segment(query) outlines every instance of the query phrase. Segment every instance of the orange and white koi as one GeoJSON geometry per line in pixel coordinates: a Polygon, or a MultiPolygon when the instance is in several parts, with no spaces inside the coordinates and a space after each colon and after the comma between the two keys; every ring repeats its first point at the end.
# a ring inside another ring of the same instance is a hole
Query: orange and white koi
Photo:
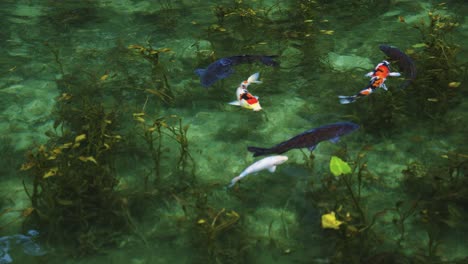
{"type": "Polygon", "coordinates": [[[390,72],[389,62],[384,60],[376,66],[374,70],[366,74],[367,77],[371,77],[369,84],[365,88],[355,95],[351,96],[338,96],[341,104],[348,104],[353,102],[362,97],[367,96],[372,93],[378,88],[382,87],[385,91],[388,89],[384,83],[387,77],[390,76],[396,77],[402,75],[398,72],[390,72]]]}
{"type": "Polygon", "coordinates": [[[259,111],[262,109],[259,102],[258,97],[251,94],[247,89],[248,86],[252,83],[261,83],[261,81],[258,81],[259,73],[257,72],[249,77],[248,79],[242,82],[238,88],[237,87],[236,94],[237,100],[231,102],[228,104],[244,107],[242,108],[250,109],[254,111],[259,111]]]}

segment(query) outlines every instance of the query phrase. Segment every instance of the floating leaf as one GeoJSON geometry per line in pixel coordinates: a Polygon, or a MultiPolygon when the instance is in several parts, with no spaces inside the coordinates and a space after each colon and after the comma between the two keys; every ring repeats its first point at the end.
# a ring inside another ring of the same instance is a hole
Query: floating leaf
{"type": "Polygon", "coordinates": [[[343,222],[336,219],[335,212],[332,211],[331,213],[322,215],[321,220],[322,228],[327,229],[339,229],[339,226],[344,223],[343,222]]]}
{"type": "Polygon", "coordinates": [[[54,167],[50,169],[43,175],[43,178],[46,178],[57,175],[58,169],[58,167],[54,167]]]}
{"type": "Polygon", "coordinates": [[[349,165],[338,157],[334,156],[333,155],[330,161],[330,170],[334,176],[339,176],[343,174],[347,174],[351,173],[351,169],[349,165]]]}

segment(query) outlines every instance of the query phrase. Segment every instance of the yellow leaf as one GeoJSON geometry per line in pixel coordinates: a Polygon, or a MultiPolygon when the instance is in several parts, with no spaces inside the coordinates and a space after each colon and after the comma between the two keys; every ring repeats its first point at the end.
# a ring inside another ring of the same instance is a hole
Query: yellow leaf
{"type": "Polygon", "coordinates": [[[106,120],[108,119],[104,120],[105,123],[110,124],[113,122],[110,120],[106,120]]]}
{"type": "Polygon", "coordinates": [[[322,227],[322,228],[327,229],[339,229],[339,226],[344,223],[343,222],[336,219],[335,212],[332,211],[331,213],[322,215],[321,219],[322,227]]]}
{"type": "Polygon", "coordinates": [[[331,35],[334,33],[334,30],[320,30],[320,31],[322,34],[331,35]]]}
{"type": "Polygon", "coordinates": [[[141,112],[139,113],[133,113],[133,117],[136,117],[140,116],[140,117],[145,115],[145,113],[141,112]]]}
{"type": "Polygon", "coordinates": [[[52,155],[48,157],[48,160],[54,160],[58,157],[56,155],[52,155]]]}
{"type": "Polygon", "coordinates": [[[74,144],[70,142],[69,143],[65,143],[60,147],[63,148],[69,148],[74,144]]]}
{"type": "Polygon", "coordinates": [[[139,122],[144,123],[145,121],[143,118],[138,116],[139,117],[134,117],[134,121],[135,120],[139,122]]]}
{"type": "Polygon", "coordinates": [[[460,86],[461,84],[461,82],[451,82],[447,85],[451,88],[456,88],[460,86]]]}
{"type": "Polygon", "coordinates": [[[52,150],[53,155],[54,154],[57,155],[62,153],[62,148],[60,147],[58,147],[52,150]]]}
{"type": "Polygon", "coordinates": [[[424,43],[420,43],[412,45],[413,48],[421,48],[426,47],[428,46],[424,43]]]}
{"type": "Polygon", "coordinates": [[[168,52],[172,50],[168,48],[167,48],[162,48],[157,51],[162,52],[168,52]]]}
{"type": "Polygon", "coordinates": [[[76,148],[80,146],[80,143],[77,143],[73,144],[72,148],[76,148]]]}
{"type": "Polygon", "coordinates": [[[91,162],[95,163],[96,165],[98,164],[96,160],[95,161],[94,157],[90,156],[86,157],[85,156],[81,156],[79,157],[78,158],[78,159],[84,162],[90,161],[91,162]]]}
{"type": "Polygon", "coordinates": [[[128,48],[131,49],[145,50],[145,48],[143,46],[139,45],[129,45],[128,48]]]}
{"type": "Polygon", "coordinates": [[[106,74],[100,77],[100,79],[101,81],[105,81],[109,76],[109,74],[106,74]]]}
{"type": "Polygon", "coordinates": [[[26,162],[28,163],[23,163],[21,166],[20,171],[25,171],[30,169],[35,166],[35,163],[31,162],[26,162]]]}
{"type": "Polygon", "coordinates": [[[38,149],[39,152],[45,152],[46,151],[46,147],[44,145],[40,145],[38,149]]]}
{"type": "Polygon", "coordinates": [[[86,134],[83,134],[76,136],[75,140],[76,144],[78,142],[80,142],[86,139],[86,134]]]}
{"type": "Polygon", "coordinates": [[[201,219],[197,221],[197,224],[202,224],[206,223],[206,220],[205,219],[201,219]]]}
{"type": "Polygon", "coordinates": [[[43,178],[46,178],[57,175],[58,169],[58,167],[54,167],[50,169],[43,175],[43,178]]]}

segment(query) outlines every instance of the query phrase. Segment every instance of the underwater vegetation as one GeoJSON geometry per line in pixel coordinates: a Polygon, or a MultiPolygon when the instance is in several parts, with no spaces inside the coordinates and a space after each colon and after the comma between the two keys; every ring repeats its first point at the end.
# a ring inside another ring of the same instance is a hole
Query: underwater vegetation
{"type": "Polygon", "coordinates": [[[420,33],[422,43],[413,45],[413,49],[410,49],[410,56],[414,56],[421,71],[418,75],[417,80],[408,91],[408,96],[412,98],[411,103],[408,102],[407,111],[422,117],[434,119],[440,119],[446,112],[459,104],[460,102],[458,87],[466,74],[466,66],[458,64],[457,55],[460,46],[452,40],[451,34],[456,30],[459,25],[456,17],[450,16],[442,13],[443,5],[438,5],[427,13],[427,19],[421,19],[421,21],[412,26],[420,33]]]}
{"type": "Polygon", "coordinates": [[[370,212],[367,205],[374,197],[366,186],[378,177],[370,172],[366,159],[370,150],[362,149],[355,158],[346,162],[334,155],[330,161],[330,169],[331,175],[323,177],[321,187],[311,189],[307,196],[325,210],[321,219],[321,227],[326,230],[329,237],[328,243],[333,246],[329,253],[334,256],[330,259],[334,263],[463,263],[464,258],[446,262],[439,256],[439,248],[443,243],[444,233],[450,232],[450,228],[457,228],[465,214],[460,206],[466,205],[466,199],[461,197],[467,190],[466,185],[462,182],[466,177],[466,169],[467,161],[466,157],[461,159],[456,153],[452,153],[444,165],[438,164],[433,167],[428,168],[416,163],[410,164],[407,169],[403,171],[405,186],[409,197],[394,201],[394,206],[384,206],[378,211],[370,212]],[[425,247],[411,248],[412,235],[426,232],[425,247]],[[458,184],[459,188],[451,185],[458,184]]]}
{"type": "MultiPolygon", "coordinates": [[[[1,166],[0,177],[10,180],[10,171],[20,169],[23,181],[10,192],[26,193],[28,208],[21,210],[9,208],[11,198],[0,194],[0,232],[21,222],[23,231],[33,229],[41,232],[0,237],[0,263],[11,261],[9,244],[17,239],[26,253],[47,254],[37,260],[65,263],[93,261],[102,257],[110,262],[135,264],[180,262],[197,263],[327,263],[366,264],[395,263],[434,264],[465,263],[468,259],[452,249],[454,243],[464,242],[457,234],[466,234],[468,149],[461,145],[438,154],[423,148],[439,140],[436,134],[415,135],[421,141],[427,139],[427,145],[402,142],[399,132],[412,133],[411,126],[442,127],[447,123],[437,123],[458,106],[463,106],[462,83],[466,82],[466,65],[459,64],[458,51],[462,48],[452,37],[462,20],[442,12],[443,5],[437,5],[420,22],[395,22],[421,38],[408,45],[405,38],[389,40],[388,29],[361,31],[378,19],[393,20],[392,5],[407,1],[249,1],[235,0],[199,2],[159,0],[151,1],[89,1],[77,2],[49,1],[38,17],[40,38],[34,42],[42,69],[40,74],[51,71],[49,83],[57,92],[51,116],[46,118],[47,140],[32,144],[20,168],[14,142],[0,137],[1,166]],[[369,82],[361,76],[383,60],[390,60],[391,70],[407,74],[387,80],[389,92],[382,89],[347,106],[340,105],[336,97],[345,89],[362,89],[369,82]],[[239,81],[255,72],[247,81],[257,81],[259,70],[263,83],[258,89],[264,111],[258,113],[228,106],[239,81]],[[417,66],[417,77],[389,53],[379,51],[379,44],[396,45],[417,66]],[[364,58],[370,66],[333,67],[332,57],[323,54],[357,53],[346,58],[364,58]],[[339,137],[354,131],[356,137],[334,145],[339,137]],[[262,155],[286,152],[288,156],[253,158],[262,155]],[[422,151],[404,153],[407,144],[422,151]],[[295,136],[293,131],[303,131],[311,127],[317,127],[295,136]],[[67,256],[65,260],[54,260],[62,253],[67,256]],[[11,212],[19,213],[19,217],[9,217],[11,212]],[[244,177],[259,172],[259,177],[244,177]]],[[[2,70],[0,74],[0,91],[4,87],[2,70]]],[[[447,134],[447,142],[459,140],[447,134]]],[[[0,32],[0,36],[9,36],[9,32],[0,32]]]]}
{"type": "Polygon", "coordinates": [[[129,206],[137,204],[139,199],[148,200],[148,194],[154,193],[155,189],[169,189],[168,185],[161,183],[162,154],[172,145],[162,140],[163,137],[172,140],[179,150],[180,154],[175,161],[175,167],[169,169],[173,177],[179,178],[177,182],[169,181],[174,188],[170,191],[176,193],[193,183],[195,169],[194,162],[188,150],[187,125],[183,125],[181,118],[174,115],[166,117],[157,117],[152,121],[147,121],[152,114],[145,112],[150,96],[155,96],[160,103],[167,104],[172,98],[165,74],[158,66],[158,56],[160,52],[167,52],[167,49],[156,50],[132,44],[129,49],[135,50],[144,58],[151,62],[152,81],[157,84],[154,89],[131,90],[142,94],[131,99],[138,101],[143,95],[145,100],[137,113],[125,112],[125,108],[130,109],[135,103],[127,99],[125,104],[115,107],[121,100],[125,87],[107,95],[103,92],[108,87],[105,83],[114,77],[108,75],[86,74],[87,78],[77,78],[82,71],[67,67],[56,48],[49,44],[59,70],[64,75],[56,81],[62,93],[56,99],[53,130],[47,131],[48,143],[36,147],[27,153],[26,162],[20,167],[29,177],[33,186],[25,188],[33,208],[27,216],[26,225],[35,226],[44,234],[44,239],[53,244],[60,244],[76,248],[75,255],[87,255],[96,253],[106,248],[121,244],[121,234],[133,234],[141,240],[146,241],[135,227],[132,213],[140,212],[134,208],[130,210],[129,206]],[[132,154],[132,143],[141,144],[147,148],[147,157],[140,161],[145,166],[150,163],[149,173],[142,177],[140,189],[144,195],[137,192],[122,192],[119,187],[120,182],[116,165],[122,153],[132,154]],[[126,118],[133,119],[132,126],[126,127],[119,121],[126,118]]]}

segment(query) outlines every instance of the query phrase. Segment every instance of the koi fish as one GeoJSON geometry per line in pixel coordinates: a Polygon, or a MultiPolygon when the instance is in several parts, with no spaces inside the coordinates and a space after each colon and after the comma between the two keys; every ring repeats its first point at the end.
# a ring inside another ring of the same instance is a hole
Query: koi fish
{"type": "Polygon", "coordinates": [[[274,146],[270,148],[262,148],[249,146],[247,151],[253,152],[254,157],[271,154],[273,153],[280,154],[288,151],[292,149],[303,148],[307,148],[312,152],[321,141],[329,140],[334,143],[338,142],[341,135],[342,136],[348,134],[359,128],[359,125],[351,122],[339,122],[326,125],[306,131],[289,139],[274,146]]]}
{"type": "Polygon", "coordinates": [[[379,47],[381,51],[385,53],[392,61],[396,61],[397,65],[398,65],[399,69],[403,71],[405,75],[405,80],[400,86],[400,88],[406,88],[411,82],[415,80],[416,76],[416,67],[412,59],[407,55],[397,48],[392,46],[386,45],[380,45],[379,47]]]}
{"type": "Polygon", "coordinates": [[[259,73],[257,72],[249,77],[248,79],[242,82],[239,86],[236,91],[237,100],[230,102],[229,104],[233,105],[240,106],[247,109],[251,109],[254,111],[259,111],[262,109],[258,100],[258,96],[253,96],[252,94],[248,92],[247,87],[252,83],[261,83],[261,81],[258,81],[259,73]]]}
{"type": "Polygon", "coordinates": [[[200,83],[205,87],[209,87],[218,80],[226,78],[231,75],[234,71],[233,66],[244,63],[253,63],[258,61],[268,66],[277,66],[280,64],[272,59],[278,56],[249,55],[240,55],[238,56],[233,56],[220,59],[212,63],[205,69],[196,69],[195,72],[200,78],[200,83]]]}
{"type": "Polygon", "coordinates": [[[242,179],[248,175],[254,173],[256,173],[262,170],[268,170],[272,173],[276,171],[276,166],[280,165],[288,160],[287,156],[276,155],[278,156],[272,156],[264,158],[254,163],[248,167],[238,176],[232,179],[228,187],[229,188],[235,185],[235,183],[242,179]]]}
{"type": "Polygon", "coordinates": [[[389,62],[384,60],[376,66],[373,71],[366,74],[367,77],[371,77],[369,84],[365,88],[355,95],[351,96],[338,96],[341,104],[348,104],[353,102],[362,97],[367,96],[373,92],[378,88],[381,87],[386,90],[388,90],[384,82],[388,76],[398,76],[402,75],[398,72],[390,72],[389,62]]]}
{"type": "Polygon", "coordinates": [[[27,235],[17,234],[10,236],[6,236],[0,237],[0,264],[13,262],[13,260],[9,253],[11,245],[21,245],[23,248],[23,252],[29,255],[34,256],[41,256],[46,254],[47,252],[40,247],[40,245],[33,241],[33,238],[39,235],[39,232],[35,230],[28,230],[27,235]]]}

